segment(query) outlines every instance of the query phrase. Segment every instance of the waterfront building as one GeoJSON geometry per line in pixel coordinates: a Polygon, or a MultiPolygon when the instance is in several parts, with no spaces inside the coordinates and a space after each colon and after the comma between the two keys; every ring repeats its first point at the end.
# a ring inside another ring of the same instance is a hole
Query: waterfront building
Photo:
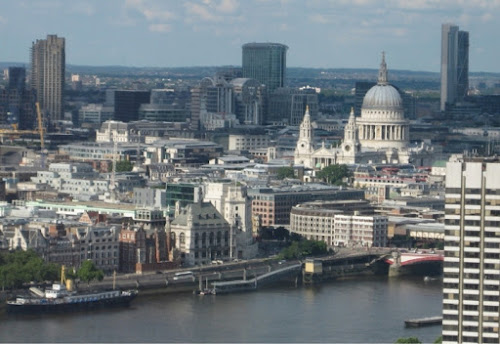
{"type": "Polygon", "coordinates": [[[136,263],[145,263],[146,254],[139,254],[146,251],[146,233],[144,229],[140,227],[138,228],[134,228],[122,227],[119,236],[119,271],[126,273],[136,273],[136,263]],[[143,261],[140,261],[141,257],[143,261]]]}
{"type": "Polygon", "coordinates": [[[290,224],[290,212],[293,206],[305,202],[315,200],[351,200],[364,199],[364,190],[349,190],[338,187],[320,184],[309,183],[302,185],[285,186],[273,188],[269,187],[261,188],[252,188],[248,189],[248,194],[252,201],[252,215],[260,217],[260,222],[262,226],[281,226],[290,224]]]}
{"type": "Polygon", "coordinates": [[[231,226],[210,202],[204,202],[200,201],[192,203],[181,209],[171,223],[170,227],[173,247],[179,254],[181,262],[185,266],[190,266],[204,264],[209,264],[214,260],[226,260],[231,258],[230,236],[231,226]]]}
{"type": "Polygon", "coordinates": [[[205,184],[205,192],[204,201],[211,202],[214,206],[230,225],[231,229],[230,238],[232,251],[231,254],[232,257],[242,259],[249,259],[256,256],[258,249],[258,245],[254,242],[252,232],[252,220],[251,201],[247,194],[247,187],[230,181],[223,182],[213,182],[205,184]]]}
{"type": "Polygon", "coordinates": [[[37,40],[32,44],[31,53],[31,87],[36,90],[37,96],[37,100],[40,104],[42,110],[48,113],[50,120],[54,121],[63,119],[64,111],[63,103],[64,97],[65,75],[65,39],[56,35],[47,35],[46,39],[37,40]]]}
{"type": "Polygon", "coordinates": [[[356,117],[352,108],[348,122],[344,129],[344,138],[339,147],[327,147],[323,141],[322,148],[315,149],[314,144],[314,136],[311,115],[307,107],[300,127],[300,131],[295,150],[294,164],[303,164],[306,168],[319,169],[335,164],[404,164],[411,163],[418,166],[429,165],[438,157],[439,152],[433,147],[425,143],[418,145],[409,145],[409,122],[405,117],[402,97],[396,88],[389,84],[387,67],[383,53],[378,78],[378,83],[369,90],[364,97],[361,112],[361,117],[356,117]]]}
{"type": "Polygon", "coordinates": [[[440,107],[441,111],[445,111],[447,106],[454,105],[458,102],[462,102],[468,91],[468,76],[469,54],[469,34],[465,31],[460,31],[457,25],[447,23],[442,25],[441,52],[441,94],[440,107]]]}
{"type": "Polygon", "coordinates": [[[385,247],[387,243],[387,236],[388,220],[386,216],[373,214],[373,210],[366,201],[353,201],[341,201],[329,202],[321,201],[302,203],[292,208],[290,215],[290,232],[298,234],[310,240],[315,240],[322,241],[331,246],[354,247],[385,247]]]}
{"type": "Polygon", "coordinates": [[[443,316],[442,329],[443,343],[498,343],[500,339],[498,328],[499,309],[500,253],[500,210],[500,163],[496,160],[477,159],[466,161],[451,162],[447,163],[446,182],[444,277],[443,282],[443,316]]]}

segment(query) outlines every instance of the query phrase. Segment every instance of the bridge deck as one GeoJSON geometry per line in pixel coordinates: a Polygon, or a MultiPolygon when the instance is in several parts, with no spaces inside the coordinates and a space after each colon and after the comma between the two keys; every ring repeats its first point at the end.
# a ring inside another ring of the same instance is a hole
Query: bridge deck
{"type": "Polygon", "coordinates": [[[222,282],[213,282],[213,288],[217,294],[222,293],[227,293],[237,291],[255,290],[258,286],[259,281],[261,284],[265,282],[274,280],[283,276],[285,276],[292,272],[300,271],[302,267],[302,264],[297,264],[289,266],[273,271],[269,272],[260,276],[251,279],[245,280],[238,280],[222,282]]]}

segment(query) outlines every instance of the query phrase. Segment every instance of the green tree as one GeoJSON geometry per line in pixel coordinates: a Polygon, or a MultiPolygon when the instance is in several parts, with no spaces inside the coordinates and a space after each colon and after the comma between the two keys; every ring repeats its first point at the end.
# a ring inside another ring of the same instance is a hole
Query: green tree
{"type": "Polygon", "coordinates": [[[59,266],[52,264],[48,264],[32,250],[24,251],[18,250],[1,254],[0,255],[0,285],[2,289],[9,288],[19,288],[25,283],[33,282],[52,281],[59,279],[59,266]]]}
{"type": "Polygon", "coordinates": [[[439,336],[439,338],[438,336],[434,342],[434,344],[441,344],[442,342],[442,336],[439,336]]]}
{"type": "Polygon", "coordinates": [[[277,170],[277,174],[276,175],[278,179],[282,180],[286,178],[294,178],[294,171],[293,167],[281,167],[277,170]]]}
{"type": "MultiPolygon", "coordinates": [[[[132,171],[133,167],[134,167],[132,163],[128,160],[121,160],[116,162],[116,172],[128,172],[132,171]]],[[[110,164],[108,168],[108,172],[111,172],[112,170],[112,164],[110,164]]]]}
{"type": "Polygon", "coordinates": [[[290,246],[284,249],[280,252],[280,259],[296,259],[311,256],[321,255],[327,253],[327,247],[326,243],[321,241],[307,240],[303,240],[299,241],[293,241],[290,246]]]}
{"type": "Polygon", "coordinates": [[[77,270],[77,275],[80,280],[87,283],[87,285],[89,285],[91,281],[96,280],[100,281],[104,278],[104,274],[102,270],[96,268],[94,264],[91,260],[87,260],[82,263],[81,268],[77,270]]]}
{"type": "Polygon", "coordinates": [[[322,179],[330,184],[339,185],[345,185],[343,179],[351,175],[346,165],[331,165],[326,167],[321,170],[316,174],[317,178],[322,179]]]}
{"type": "Polygon", "coordinates": [[[399,338],[395,343],[408,343],[421,344],[422,342],[416,337],[401,337],[403,338],[399,338]]]}

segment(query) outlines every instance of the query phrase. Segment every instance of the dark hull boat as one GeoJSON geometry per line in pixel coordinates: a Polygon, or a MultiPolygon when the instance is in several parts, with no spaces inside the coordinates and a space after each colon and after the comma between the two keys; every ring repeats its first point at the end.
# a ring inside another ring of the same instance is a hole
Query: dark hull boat
{"type": "Polygon", "coordinates": [[[133,299],[137,296],[137,291],[133,290],[127,291],[114,290],[110,291],[105,291],[85,293],[70,293],[56,297],[47,297],[48,295],[42,297],[38,296],[31,296],[27,297],[19,296],[14,301],[7,301],[7,311],[13,313],[39,313],[60,312],[77,311],[101,308],[107,308],[117,306],[128,306],[133,299]]]}

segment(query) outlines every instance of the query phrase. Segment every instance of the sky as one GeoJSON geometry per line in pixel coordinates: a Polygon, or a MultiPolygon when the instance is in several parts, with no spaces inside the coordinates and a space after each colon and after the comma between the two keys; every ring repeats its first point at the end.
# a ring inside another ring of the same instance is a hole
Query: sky
{"type": "Polygon", "coordinates": [[[382,50],[386,53],[388,69],[440,72],[441,23],[454,23],[470,35],[469,69],[473,72],[500,72],[500,0],[14,0],[0,0],[0,62],[29,62],[29,50],[33,41],[45,38],[47,34],[55,34],[66,39],[66,64],[102,66],[111,65],[146,67],[172,67],[241,65],[241,45],[250,42],[269,42],[282,43],[288,46],[287,67],[342,68],[378,68],[382,50]]]}

